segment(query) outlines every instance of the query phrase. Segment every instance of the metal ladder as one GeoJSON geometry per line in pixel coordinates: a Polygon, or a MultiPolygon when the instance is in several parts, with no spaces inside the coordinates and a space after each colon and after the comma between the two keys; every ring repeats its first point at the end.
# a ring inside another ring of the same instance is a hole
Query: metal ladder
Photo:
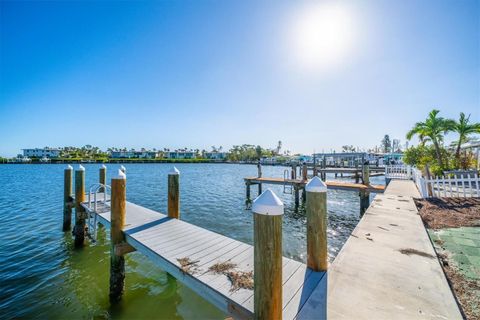
{"type": "Polygon", "coordinates": [[[285,169],[284,172],[284,176],[283,193],[286,194],[293,194],[293,185],[289,185],[288,186],[287,181],[290,177],[290,171],[287,169],[285,169]]]}
{"type": "Polygon", "coordinates": [[[88,198],[87,219],[86,223],[88,228],[87,234],[92,241],[96,241],[97,235],[97,220],[98,214],[110,211],[110,205],[106,204],[111,200],[107,198],[108,190],[111,190],[111,186],[98,183],[91,186],[89,190],[88,198]],[[103,200],[101,199],[97,200],[97,193],[103,188],[103,200]]]}

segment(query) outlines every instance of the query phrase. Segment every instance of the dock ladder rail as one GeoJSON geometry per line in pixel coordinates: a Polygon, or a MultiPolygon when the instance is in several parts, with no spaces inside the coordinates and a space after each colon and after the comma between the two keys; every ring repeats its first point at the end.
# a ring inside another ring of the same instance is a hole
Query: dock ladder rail
{"type": "Polygon", "coordinates": [[[285,194],[292,194],[293,192],[293,185],[289,184],[287,184],[287,180],[289,179],[290,175],[290,171],[287,169],[284,170],[284,175],[283,192],[285,194]]]}
{"type": "Polygon", "coordinates": [[[106,203],[111,200],[107,196],[109,191],[111,191],[111,186],[98,183],[90,187],[88,196],[87,223],[88,229],[87,233],[92,240],[96,242],[97,232],[97,217],[98,213],[106,212],[110,210],[110,205],[106,203]],[[97,196],[102,188],[103,190],[103,199],[97,200],[97,196]]]}

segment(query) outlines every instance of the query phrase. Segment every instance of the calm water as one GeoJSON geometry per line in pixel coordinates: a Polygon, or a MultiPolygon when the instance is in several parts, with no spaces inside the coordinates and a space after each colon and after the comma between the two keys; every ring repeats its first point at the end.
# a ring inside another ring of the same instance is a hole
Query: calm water
{"type": "MultiPolygon", "coordinates": [[[[122,303],[112,308],[108,300],[109,261],[108,233],[103,228],[99,232],[98,242],[74,251],[70,233],[61,232],[62,219],[63,171],[66,165],[0,165],[0,318],[47,318],[184,319],[224,319],[224,314],[138,253],[127,254],[126,289],[122,303]]],[[[245,210],[245,188],[242,177],[256,175],[256,165],[205,164],[177,164],[177,168],[181,171],[181,218],[192,223],[248,243],[252,243],[252,212],[245,210]]],[[[171,168],[171,164],[125,164],[127,171],[127,200],[161,212],[166,212],[167,171],[171,168]]],[[[328,191],[329,235],[329,256],[333,259],[359,220],[359,197],[355,191],[328,191]]],[[[305,216],[302,210],[295,212],[292,194],[283,194],[283,187],[274,185],[273,190],[285,203],[283,234],[283,254],[304,262],[306,253],[305,216]]],[[[86,165],[86,186],[97,182],[99,165],[86,165]]],[[[263,167],[264,176],[283,177],[284,167],[263,167]]],[[[108,165],[108,180],[120,165],[108,165]]],[[[371,178],[372,183],[384,184],[384,177],[371,178]]],[[[252,196],[256,196],[256,188],[252,188],[252,196]]]]}

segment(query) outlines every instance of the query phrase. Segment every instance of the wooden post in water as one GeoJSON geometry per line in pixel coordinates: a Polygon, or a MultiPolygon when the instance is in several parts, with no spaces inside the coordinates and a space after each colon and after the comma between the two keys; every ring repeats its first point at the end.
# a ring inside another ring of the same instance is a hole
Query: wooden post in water
{"type": "Polygon", "coordinates": [[[246,201],[247,207],[251,202],[251,185],[250,181],[247,180],[245,183],[246,185],[246,201]]]}
{"type": "MultiPolygon", "coordinates": [[[[106,179],[107,167],[103,164],[99,170],[99,183],[105,185],[106,185],[106,179]]],[[[99,192],[106,192],[106,191],[103,187],[99,189],[99,192]]]]}
{"type": "Polygon", "coordinates": [[[73,231],[75,239],[74,243],[76,247],[80,247],[84,245],[85,233],[85,223],[86,213],[84,209],[80,204],[85,201],[85,169],[81,164],[75,172],[75,226],[73,231]]]}
{"type": "MultiPolygon", "coordinates": [[[[262,177],[262,166],[260,162],[260,160],[257,165],[257,168],[258,172],[257,177],[260,178],[262,177]]],[[[260,183],[258,183],[258,194],[260,195],[262,192],[262,184],[260,183]]]]}
{"type": "Polygon", "coordinates": [[[282,319],[282,218],[284,211],[283,203],[269,188],[254,201],[252,208],[254,219],[254,318],[257,319],[277,320],[282,319]]]}
{"type": "Polygon", "coordinates": [[[180,171],[174,166],[168,174],[168,217],[173,218],[180,219],[179,203],[180,199],[179,188],[179,179],[180,171]]]}
{"type": "Polygon", "coordinates": [[[126,176],[122,170],[118,170],[118,175],[111,180],[111,243],[110,276],[110,288],[109,297],[111,302],[116,302],[120,300],[124,290],[125,268],[125,261],[123,255],[118,255],[115,249],[117,246],[122,244],[125,240],[123,230],[125,224],[126,214],[126,176]]]}
{"type": "Polygon", "coordinates": [[[370,169],[368,164],[364,163],[362,166],[362,180],[363,184],[368,186],[370,184],[369,179],[370,173],[370,169]]]}
{"type": "Polygon", "coordinates": [[[328,265],[327,236],[327,185],[322,180],[315,176],[306,186],[307,198],[306,207],[307,229],[307,266],[314,271],[327,271],[328,265]]]}
{"type": "Polygon", "coordinates": [[[294,187],[295,206],[295,209],[298,209],[300,200],[299,194],[299,190],[300,188],[298,184],[295,184],[294,187]]]}
{"type": "Polygon", "coordinates": [[[297,176],[297,166],[296,164],[292,164],[292,180],[295,180],[297,176]]]}
{"type": "MultiPolygon", "coordinates": [[[[361,190],[359,194],[360,196],[360,215],[363,216],[363,215],[368,208],[369,206],[369,200],[370,192],[366,190],[361,190]]],[[[369,165],[364,163],[362,165],[362,181],[365,186],[369,186],[369,165]]]]}
{"type": "Polygon", "coordinates": [[[70,230],[71,226],[72,204],[72,186],[73,166],[68,165],[64,172],[64,195],[63,218],[63,231],[67,231],[70,230]]]}
{"type": "Polygon", "coordinates": [[[308,176],[308,171],[307,173],[308,168],[306,163],[304,163],[302,167],[302,180],[305,181],[306,181],[308,176]]]}
{"type": "Polygon", "coordinates": [[[323,172],[322,176],[322,180],[325,181],[326,181],[326,160],[326,156],[324,156],[322,162],[322,168],[325,169],[323,172]]]}

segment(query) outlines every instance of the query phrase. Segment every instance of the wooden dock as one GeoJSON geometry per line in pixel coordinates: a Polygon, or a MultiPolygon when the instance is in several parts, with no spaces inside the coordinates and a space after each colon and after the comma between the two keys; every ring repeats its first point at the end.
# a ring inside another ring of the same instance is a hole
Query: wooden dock
{"type": "MultiPolygon", "coordinates": [[[[248,272],[253,271],[254,255],[254,250],[252,246],[178,219],[172,219],[165,215],[126,201],[126,222],[123,230],[126,242],[135,249],[151,259],[157,265],[203,297],[210,301],[222,310],[236,318],[253,318],[254,305],[253,290],[243,289],[234,290],[231,282],[227,276],[209,271],[210,267],[217,263],[228,262],[236,264],[236,271],[248,272]],[[179,262],[188,257],[191,264],[186,266],[179,262]]],[[[304,264],[283,256],[282,276],[283,296],[283,319],[294,319],[301,311],[305,303],[325,275],[325,272],[314,272],[304,264]]],[[[110,202],[107,198],[106,205],[98,201],[96,213],[88,202],[82,202],[82,206],[92,217],[96,215],[101,224],[110,227],[110,202]]],[[[103,194],[98,194],[96,199],[103,199],[103,194]]]]}
{"type": "MultiPolygon", "coordinates": [[[[327,179],[326,183],[329,189],[339,190],[354,191],[364,191],[376,193],[383,193],[386,187],[382,185],[366,185],[358,183],[350,183],[335,181],[328,181],[327,179]]],[[[252,184],[266,184],[281,185],[296,186],[302,189],[308,182],[307,180],[295,179],[288,179],[272,177],[246,177],[244,179],[246,183],[252,184]]]]}

